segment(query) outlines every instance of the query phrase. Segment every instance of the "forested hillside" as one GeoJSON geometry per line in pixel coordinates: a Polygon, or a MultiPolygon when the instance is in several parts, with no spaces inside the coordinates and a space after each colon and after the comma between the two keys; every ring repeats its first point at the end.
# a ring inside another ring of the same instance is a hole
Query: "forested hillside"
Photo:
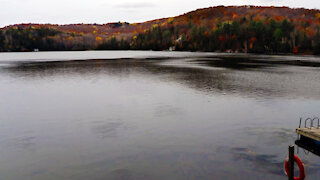
{"type": "Polygon", "coordinates": [[[130,23],[122,22],[103,24],[76,24],[64,25],[42,24],[21,24],[8,26],[0,29],[0,51],[33,51],[34,49],[45,50],[81,50],[104,49],[114,50],[118,49],[147,50],[170,50],[197,51],[238,52],[265,53],[307,53],[320,54],[320,11],[307,9],[293,9],[286,7],[230,6],[229,7],[219,6],[193,11],[176,17],[166,18],[140,23],[128,24],[130,23]]]}

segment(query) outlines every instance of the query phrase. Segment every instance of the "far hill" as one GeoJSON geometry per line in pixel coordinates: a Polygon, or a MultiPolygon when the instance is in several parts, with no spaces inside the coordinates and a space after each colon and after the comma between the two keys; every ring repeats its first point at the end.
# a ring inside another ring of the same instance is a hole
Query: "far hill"
{"type": "Polygon", "coordinates": [[[0,51],[33,51],[34,49],[45,50],[78,50],[105,49],[160,50],[208,51],[231,52],[276,53],[309,53],[320,54],[320,11],[315,9],[294,9],[286,7],[235,6],[219,6],[195,10],[179,16],[154,20],[142,23],[137,23],[131,24],[124,22],[119,22],[103,24],[73,24],[65,25],[43,24],[20,24],[8,26],[0,29],[0,51]]]}

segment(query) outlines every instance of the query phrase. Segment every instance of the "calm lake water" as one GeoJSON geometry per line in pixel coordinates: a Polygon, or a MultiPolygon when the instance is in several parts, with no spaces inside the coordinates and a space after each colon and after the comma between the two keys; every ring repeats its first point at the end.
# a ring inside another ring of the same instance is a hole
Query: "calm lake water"
{"type": "MultiPolygon", "coordinates": [[[[299,118],[320,116],[320,63],[320,58],[309,56],[271,56],[257,55],[172,52],[128,51],[87,51],[77,52],[0,53],[0,178],[6,180],[107,180],[111,179],[157,180],[168,179],[189,180],[212,179],[248,179],[287,179],[283,171],[283,162],[287,155],[288,144],[293,144],[296,138],[295,129],[299,124],[299,118]]],[[[307,179],[318,179],[320,175],[320,157],[299,149],[299,155],[306,167],[307,179]]]]}

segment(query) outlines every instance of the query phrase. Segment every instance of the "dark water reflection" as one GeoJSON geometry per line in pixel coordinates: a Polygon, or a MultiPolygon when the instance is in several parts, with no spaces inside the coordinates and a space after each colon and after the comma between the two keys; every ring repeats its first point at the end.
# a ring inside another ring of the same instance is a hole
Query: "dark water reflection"
{"type": "MultiPolygon", "coordinates": [[[[206,54],[197,56],[161,57],[154,58],[151,52],[145,52],[145,58],[128,58],[103,60],[35,62],[16,63],[0,67],[0,113],[1,123],[0,152],[1,156],[0,173],[4,179],[80,179],[149,179],[286,179],[283,173],[283,161],[287,153],[287,145],[293,143],[296,137],[294,130],[297,126],[299,117],[319,115],[320,100],[320,82],[319,63],[314,58],[289,56],[210,55],[206,54]]],[[[301,150],[299,154],[306,165],[308,179],[316,179],[320,175],[319,158],[310,154],[306,156],[301,150]]]]}
{"type": "Polygon", "coordinates": [[[119,76],[123,77],[133,75],[140,75],[155,76],[161,80],[167,81],[171,81],[205,92],[214,94],[217,93],[236,93],[244,96],[257,97],[273,97],[294,98],[298,97],[315,99],[320,97],[320,85],[318,69],[320,63],[311,61],[282,61],[270,59],[257,60],[253,60],[254,57],[222,57],[219,58],[215,57],[202,57],[190,59],[148,58],[140,60],[134,59],[104,60],[99,60],[59,62],[28,63],[24,63],[8,68],[4,68],[10,75],[26,78],[41,78],[45,76],[50,77],[65,75],[76,75],[92,77],[98,74],[105,74],[111,76],[119,76]],[[203,66],[208,68],[202,68],[203,66]]]}

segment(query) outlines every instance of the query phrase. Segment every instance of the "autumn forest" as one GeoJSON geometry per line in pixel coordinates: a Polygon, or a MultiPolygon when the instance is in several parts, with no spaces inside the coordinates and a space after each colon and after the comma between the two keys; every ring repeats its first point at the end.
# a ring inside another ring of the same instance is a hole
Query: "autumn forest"
{"type": "Polygon", "coordinates": [[[176,17],[159,19],[142,23],[134,23],[120,22],[104,24],[72,24],[66,25],[44,24],[19,24],[7,26],[0,29],[0,51],[4,52],[15,51],[32,51],[36,50],[45,51],[74,50],[156,50],[197,51],[220,52],[240,52],[274,54],[290,53],[307,54],[320,54],[320,10],[298,8],[300,9],[293,9],[286,7],[235,6],[220,6],[196,10],[176,17]]]}

